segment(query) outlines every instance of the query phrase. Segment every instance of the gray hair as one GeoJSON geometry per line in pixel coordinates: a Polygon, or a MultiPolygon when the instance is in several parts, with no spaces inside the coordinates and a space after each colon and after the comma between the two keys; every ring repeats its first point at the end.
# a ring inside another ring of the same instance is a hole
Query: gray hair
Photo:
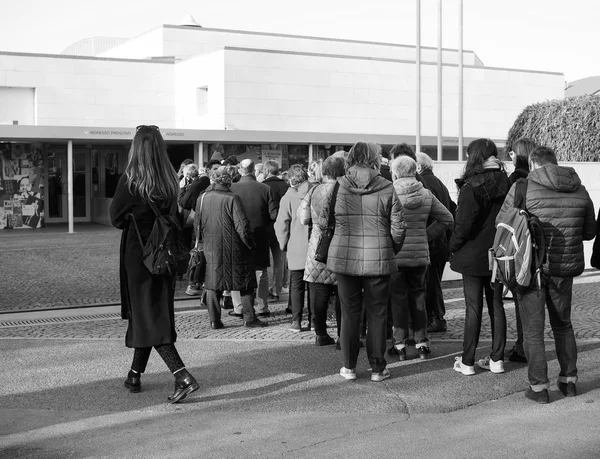
{"type": "Polygon", "coordinates": [[[420,165],[423,170],[433,170],[434,164],[434,163],[431,157],[425,153],[421,152],[417,152],[419,153],[416,153],[417,160],[417,164],[420,165]]]}
{"type": "Polygon", "coordinates": [[[263,170],[263,174],[266,176],[277,176],[279,173],[279,165],[276,161],[272,160],[267,160],[264,164],[263,170]]]}
{"type": "Polygon", "coordinates": [[[413,159],[406,155],[402,155],[397,157],[393,162],[391,167],[392,171],[396,178],[413,177],[415,176],[417,167],[417,163],[413,159]]]}
{"type": "Polygon", "coordinates": [[[186,177],[194,178],[198,177],[199,173],[198,167],[195,163],[191,163],[185,166],[184,165],[182,172],[185,178],[186,177]]]}
{"type": "Polygon", "coordinates": [[[232,180],[232,176],[230,173],[228,166],[222,166],[217,169],[209,171],[209,175],[211,183],[216,184],[224,185],[228,187],[231,186],[232,180]]]}
{"type": "Polygon", "coordinates": [[[255,167],[255,163],[251,159],[247,158],[241,161],[238,166],[239,167],[239,171],[241,175],[246,175],[254,172],[255,167]]]}
{"type": "Polygon", "coordinates": [[[306,170],[302,165],[298,164],[294,164],[289,168],[288,173],[288,178],[290,186],[294,187],[308,180],[308,174],[306,170]]]}

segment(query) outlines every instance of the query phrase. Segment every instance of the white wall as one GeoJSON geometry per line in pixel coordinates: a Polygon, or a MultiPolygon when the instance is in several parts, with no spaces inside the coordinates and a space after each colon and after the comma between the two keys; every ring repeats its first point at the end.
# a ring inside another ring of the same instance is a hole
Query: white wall
{"type": "Polygon", "coordinates": [[[27,125],[35,125],[35,89],[24,87],[3,87],[0,81],[0,124],[12,124],[16,121],[18,124],[27,125]]]}
{"type": "Polygon", "coordinates": [[[175,87],[176,123],[178,127],[188,129],[225,129],[225,97],[224,82],[225,56],[223,50],[197,57],[175,64],[175,87]],[[197,111],[197,88],[207,86],[208,90],[207,112],[205,116],[200,116],[197,111]]]}
{"type": "Polygon", "coordinates": [[[174,66],[170,64],[112,60],[12,54],[0,54],[0,86],[11,87],[36,88],[37,120],[31,124],[65,126],[129,126],[148,123],[166,127],[174,127],[175,121],[173,78],[174,66]]]}
{"type": "MultiPolygon", "coordinates": [[[[162,55],[186,58],[219,50],[226,46],[317,53],[406,60],[416,60],[415,46],[330,39],[315,37],[303,37],[299,36],[192,27],[186,27],[166,25],[135,38],[126,43],[106,51],[100,56],[111,57],[142,58],[149,56],[156,56],[156,39],[160,30],[163,41],[162,55]]],[[[455,50],[443,50],[442,62],[458,63],[458,52],[455,50]]],[[[480,65],[480,61],[472,51],[463,51],[464,65],[480,65]]],[[[437,49],[429,48],[422,48],[422,59],[437,62],[437,49]]]]}
{"type": "MultiPolygon", "coordinates": [[[[416,132],[415,111],[416,104],[414,64],[388,61],[297,54],[226,49],[225,70],[226,123],[235,125],[238,129],[330,132],[358,132],[378,134],[410,134],[416,132]]],[[[478,68],[465,68],[464,75],[465,100],[464,105],[464,136],[471,137],[505,138],[515,118],[526,105],[544,100],[563,97],[564,79],[562,75],[478,68]]],[[[435,66],[424,65],[422,71],[422,135],[437,136],[437,70],[435,66]]],[[[444,67],[443,119],[443,135],[456,137],[458,133],[458,68],[444,67]]]]}

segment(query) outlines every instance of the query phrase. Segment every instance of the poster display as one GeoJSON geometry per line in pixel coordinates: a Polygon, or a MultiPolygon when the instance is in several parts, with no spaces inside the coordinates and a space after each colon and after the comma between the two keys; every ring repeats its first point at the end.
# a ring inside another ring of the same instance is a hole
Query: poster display
{"type": "Polygon", "coordinates": [[[0,209],[0,229],[10,229],[39,228],[44,226],[44,173],[41,146],[15,143],[0,143],[0,164],[1,170],[0,193],[0,199],[3,205],[0,209]]]}
{"type": "Polygon", "coordinates": [[[275,161],[276,161],[281,169],[282,165],[283,154],[282,150],[264,149],[262,151],[262,161],[263,163],[270,160],[275,161]]]}

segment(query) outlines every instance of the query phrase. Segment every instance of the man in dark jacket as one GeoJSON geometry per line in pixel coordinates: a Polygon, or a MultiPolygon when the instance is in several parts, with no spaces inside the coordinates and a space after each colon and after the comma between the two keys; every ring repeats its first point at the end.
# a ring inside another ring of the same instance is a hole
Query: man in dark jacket
{"type": "MultiPolygon", "coordinates": [[[[280,249],[274,229],[273,222],[270,222],[267,228],[270,249],[273,260],[273,264],[272,283],[269,287],[269,298],[278,300],[282,289],[283,281],[283,275],[285,263],[285,254],[280,249]]],[[[285,181],[278,176],[280,172],[279,164],[273,160],[267,160],[263,166],[262,173],[264,178],[262,183],[270,187],[271,189],[273,200],[279,210],[280,201],[287,191],[289,186],[285,181]]]]}
{"type": "MultiPolygon", "coordinates": [[[[442,276],[449,256],[448,241],[452,231],[452,226],[448,231],[444,232],[438,237],[429,241],[430,259],[427,275],[427,282],[426,305],[429,324],[427,329],[429,333],[446,331],[445,308],[441,283],[442,276]]],[[[457,206],[450,197],[449,191],[442,181],[433,174],[433,161],[427,154],[420,152],[416,154],[417,160],[417,170],[420,175],[425,187],[430,190],[433,194],[454,217],[457,206]]]]}
{"type": "Polygon", "coordinates": [[[222,328],[220,301],[224,290],[234,290],[240,293],[244,321],[246,327],[262,327],[266,324],[255,317],[253,305],[256,282],[254,263],[251,252],[254,247],[254,242],[247,217],[239,196],[232,193],[230,189],[232,178],[226,167],[222,167],[211,172],[210,185],[205,192],[204,199],[199,200],[196,210],[195,226],[199,229],[207,263],[205,285],[207,292],[206,304],[207,303],[212,329],[222,328]]]}
{"type": "MultiPolygon", "coordinates": [[[[269,186],[258,182],[254,176],[254,162],[250,159],[244,159],[239,164],[238,169],[241,177],[237,183],[232,183],[231,190],[240,197],[250,222],[250,227],[257,246],[252,252],[256,269],[258,288],[257,296],[258,316],[267,317],[271,314],[268,308],[268,300],[269,290],[267,269],[270,264],[269,255],[268,226],[276,220],[278,209],[269,186]]],[[[232,295],[235,310],[228,314],[239,317],[241,313],[237,304],[237,299],[232,295]]]]}
{"type": "MultiPolygon", "coordinates": [[[[583,241],[593,239],[596,234],[596,227],[594,207],[587,191],[573,168],[558,166],[555,153],[547,147],[537,147],[529,154],[530,172],[527,182],[526,208],[540,220],[544,232],[546,248],[546,258],[542,267],[542,286],[540,290],[533,289],[523,293],[517,293],[524,336],[524,347],[528,365],[529,387],[525,394],[527,398],[540,403],[549,403],[549,383],[544,341],[545,308],[548,308],[560,370],[557,386],[565,396],[576,396],[577,368],[577,349],[571,319],[571,305],[573,278],[584,271],[583,241]]],[[[501,222],[505,211],[514,204],[515,184],[509,191],[495,223],[501,222]]]]}

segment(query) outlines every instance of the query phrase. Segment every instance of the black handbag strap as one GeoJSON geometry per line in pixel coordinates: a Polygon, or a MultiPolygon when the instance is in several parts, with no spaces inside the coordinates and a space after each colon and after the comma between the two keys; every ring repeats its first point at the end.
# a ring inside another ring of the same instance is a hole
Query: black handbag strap
{"type": "MultiPolygon", "coordinates": [[[[133,212],[131,212],[131,217],[133,221],[137,236],[141,247],[144,247],[144,244],[142,240],[140,231],[134,216],[133,212]]],[[[149,201],[145,201],[149,206],[152,210],[157,218],[161,217],[162,215],[157,207],[152,201],[148,200],[149,201]]],[[[174,205],[177,205],[175,201],[174,205]]]]}
{"type": "Polygon", "coordinates": [[[339,183],[337,180],[334,186],[331,198],[329,205],[328,214],[328,221],[327,226],[332,229],[335,225],[335,205],[339,187],[339,183]]]}
{"type": "MultiPolygon", "coordinates": [[[[206,193],[203,193],[200,202],[200,206],[197,218],[200,219],[201,217],[201,215],[203,203],[204,198],[206,193]]],[[[200,227],[196,228],[196,237],[195,248],[197,249],[199,244],[199,240],[200,232],[199,228],[200,227]]]]}

